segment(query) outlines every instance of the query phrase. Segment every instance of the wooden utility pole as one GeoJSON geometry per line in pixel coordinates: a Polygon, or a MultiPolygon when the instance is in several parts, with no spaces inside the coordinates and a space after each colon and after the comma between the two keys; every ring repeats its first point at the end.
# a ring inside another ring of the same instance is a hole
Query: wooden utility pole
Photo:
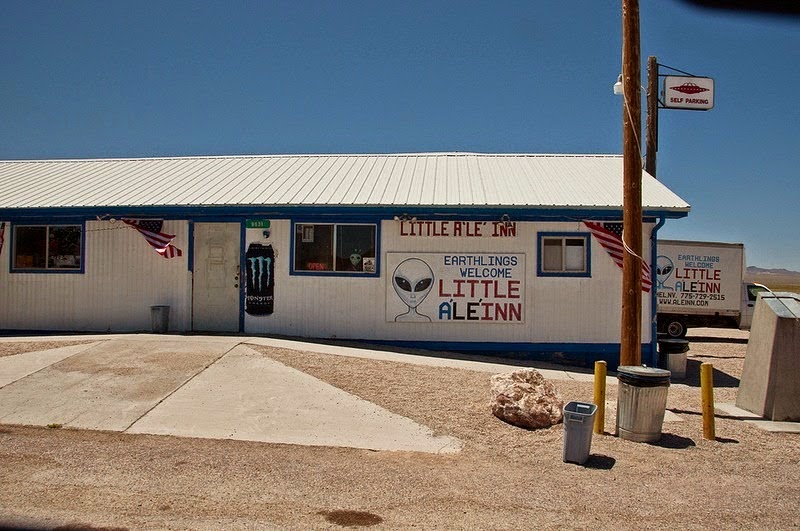
{"type": "Polygon", "coordinates": [[[645,171],[656,178],[656,163],[658,147],[658,89],[659,79],[657,58],[654,56],[648,56],[647,78],[648,80],[646,100],[647,109],[646,120],[646,140],[645,171]]]}
{"type": "Polygon", "coordinates": [[[641,194],[642,172],[641,141],[641,101],[640,86],[641,82],[640,55],[639,0],[622,0],[623,21],[622,42],[623,111],[623,242],[626,248],[623,257],[623,276],[620,365],[641,365],[641,323],[642,301],[641,264],[642,246],[642,202],[641,194]]]}

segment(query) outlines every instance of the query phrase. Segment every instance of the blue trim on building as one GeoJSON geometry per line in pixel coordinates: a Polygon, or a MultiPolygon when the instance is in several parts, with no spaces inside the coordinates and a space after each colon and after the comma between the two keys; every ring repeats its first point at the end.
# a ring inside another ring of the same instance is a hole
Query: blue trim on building
{"type": "MultiPolygon", "coordinates": [[[[230,221],[235,218],[254,217],[277,219],[303,218],[312,221],[319,219],[335,220],[342,217],[356,217],[366,222],[390,219],[403,214],[432,220],[441,219],[499,220],[507,214],[511,221],[582,221],[586,219],[601,221],[618,221],[622,216],[622,208],[592,209],[588,208],[507,207],[499,206],[483,207],[474,205],[452,206],[415,206],[393,205],[350,206],[306,205],[251,205],[199,206],[149,205],[144,206],[82,207],[63,207],[4,209],[0,210],[0,217],[6,221],[20,222],[46,219],[56,223],[64,223],[73,220],[106,219],[112,217],[156,217],[166,219],[193,219],[205,221],[230,221]]],[[[689,213],[645,208],[643,215],[645,222],[655,222],[655,218],[676,219],[686,217],[689,213]]]]}
{"type": "Polygon", "coordinates": [[[538,232],[536,237],[537,243],[537,261],[536,265],[538,277],[564,277],[591,278],[591,233],[575,231],[577,232],[538,232]],[[584,241],[584,246],[586,265],[586,271],[582,272],[571,272],[567,271],[551,272],[545,272],[542,267],[543,256],[542,245],[544,237],[575,238],[582,238],[584,241]]]}
{"type": "Polygon", "coordinates": [[[239,332],[242,333],[245,328],[245,308],[246,286],[247,283],[246,272],[243,278],[243,274],[246,270],[246,248],[247,244],[246,239],[247,232],[245,226],[245,220],[241,220],[239,228],[240,238],[240,259],[238,279],[239,291],[239,332]]]}
{"type": "MultiPolygon", "coordinates": [[[[531,360],[548,361],[592,366],[594,362],[602,360],[607,362],[610,370],[615,370],[619,364],[620,354],[620,344],[616,343],[534,343],[478,342],[428,341],[392,340],[356,340],[364,344],[376,344],[394,347],[474,354],[481,353],[491,356],[524,360],[531,360]]],[[[652,344],[645,343],[641,345],[643,356],[652,357],[652,344]]]]}
{"type": "Polygon", "coordinates": [[[187,270],[193,273],[194,271],[194,221],[189,220],[188,225],[188,239],[187,262],[187,270]]]}
{"type": "Polygon", "coordinates": [[[653,228],[651,234],[651,325],[651,345],[649,363],[650,367],[657,367],[659,362],[658,357],[657,317],[658,309],[657,286],[657,271],[658,241],[657,234],[659,229],[665,224],[666,218],[661,217],[653,228]]]}

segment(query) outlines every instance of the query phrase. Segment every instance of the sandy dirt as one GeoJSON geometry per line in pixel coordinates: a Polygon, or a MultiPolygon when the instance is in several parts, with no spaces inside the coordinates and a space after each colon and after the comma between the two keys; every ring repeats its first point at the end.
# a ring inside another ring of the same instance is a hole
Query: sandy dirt
{"type": "Polygon", "coordinates": [[[78,341],[16,341],[12,342],[10,341],[0,342],[0,357],[16,355],[21,353],[44,350],[68,346],[87,343],[91,342],[76,340],[78,341]]]}
{"type": "MultiPolygon", "coordinates": [[[[125,434],[0,425],[0,524],[46,528],[85,529],[328,529],[367,527],[378,529],[563,529],[567,528],[682,529],[783,529],[800,527],[800,436],[765,432],[735,419],[716,417],[716,441],[703,440],[698,373],[700,362],[714,363],[716,402],[734,402],[746,347],[747,332],[702,329],[692,332],[686,384],[671,385],[667,407],[683,420],[664,424],[662,440],[654,444],[636,443],[613,437],[615,417],[607,413],[605,435],[594,435],[589,462],[582,466],[562,462],[564,426],[531,432],[504,423],[491,415],[488,399],[490,373],[255,347],[266,355],[430,427],[438,434],[458,437],[465,443],[462,453],[442,456],[405,452],[386,452],[125,434]]],[[[555,381],[564,400],[592,400],[592,383],[555,381]]],[[[616,386],[608,387],[608,400],[616,399],[616,386]]],[[[41,345],[29,344],[27,350],[38,350],[41,345]]]]}

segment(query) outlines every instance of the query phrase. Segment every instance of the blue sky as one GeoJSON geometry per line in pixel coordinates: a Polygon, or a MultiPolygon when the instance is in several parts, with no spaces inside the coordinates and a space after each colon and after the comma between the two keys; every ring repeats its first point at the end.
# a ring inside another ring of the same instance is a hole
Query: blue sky
{"type": "MultiPolygon", "coordinates": [[[[86,2],[5,1],[0,22],[0,159],[31,159],[288,153],[362,153],[446,151],[554,153],[621,153],[621,98],[611,92],[621,65],[621,0],[561,0],[461,2],[373,1],[86,2]]],[[[660,237],[745,242],[749,265],[800,270],[800,105],[797,94],[800,83],[800,19],[698,10],[679,0],[641,0],[641,46],[643,82],[647,55],[656,55],[662,64],[715,79],[715,109],[707,111],[660,110],[658,177],[694,207],[689,218],[668,222],[660,237]]]]}

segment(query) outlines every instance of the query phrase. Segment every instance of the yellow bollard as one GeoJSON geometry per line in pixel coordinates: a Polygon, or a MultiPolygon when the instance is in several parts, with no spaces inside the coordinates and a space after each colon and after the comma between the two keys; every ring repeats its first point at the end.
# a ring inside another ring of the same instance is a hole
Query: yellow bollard
{"type": "Polygon", "coordinates": [[[596,361],[594,368],[594,402],[597,407],[594,424],[594,433],[599,434],[604,434],[605,416],[606,390],[606,383],[607,365],[606,361],[596,361]]]}
{"type": "Polygon", "coordinates": [[[710,440],[715,440],[715,427],[713,387],[713,365],[710,363],[702,363],[700,368],[701,384],[702,406],[703,430],[703,438],[710,440]]]}

